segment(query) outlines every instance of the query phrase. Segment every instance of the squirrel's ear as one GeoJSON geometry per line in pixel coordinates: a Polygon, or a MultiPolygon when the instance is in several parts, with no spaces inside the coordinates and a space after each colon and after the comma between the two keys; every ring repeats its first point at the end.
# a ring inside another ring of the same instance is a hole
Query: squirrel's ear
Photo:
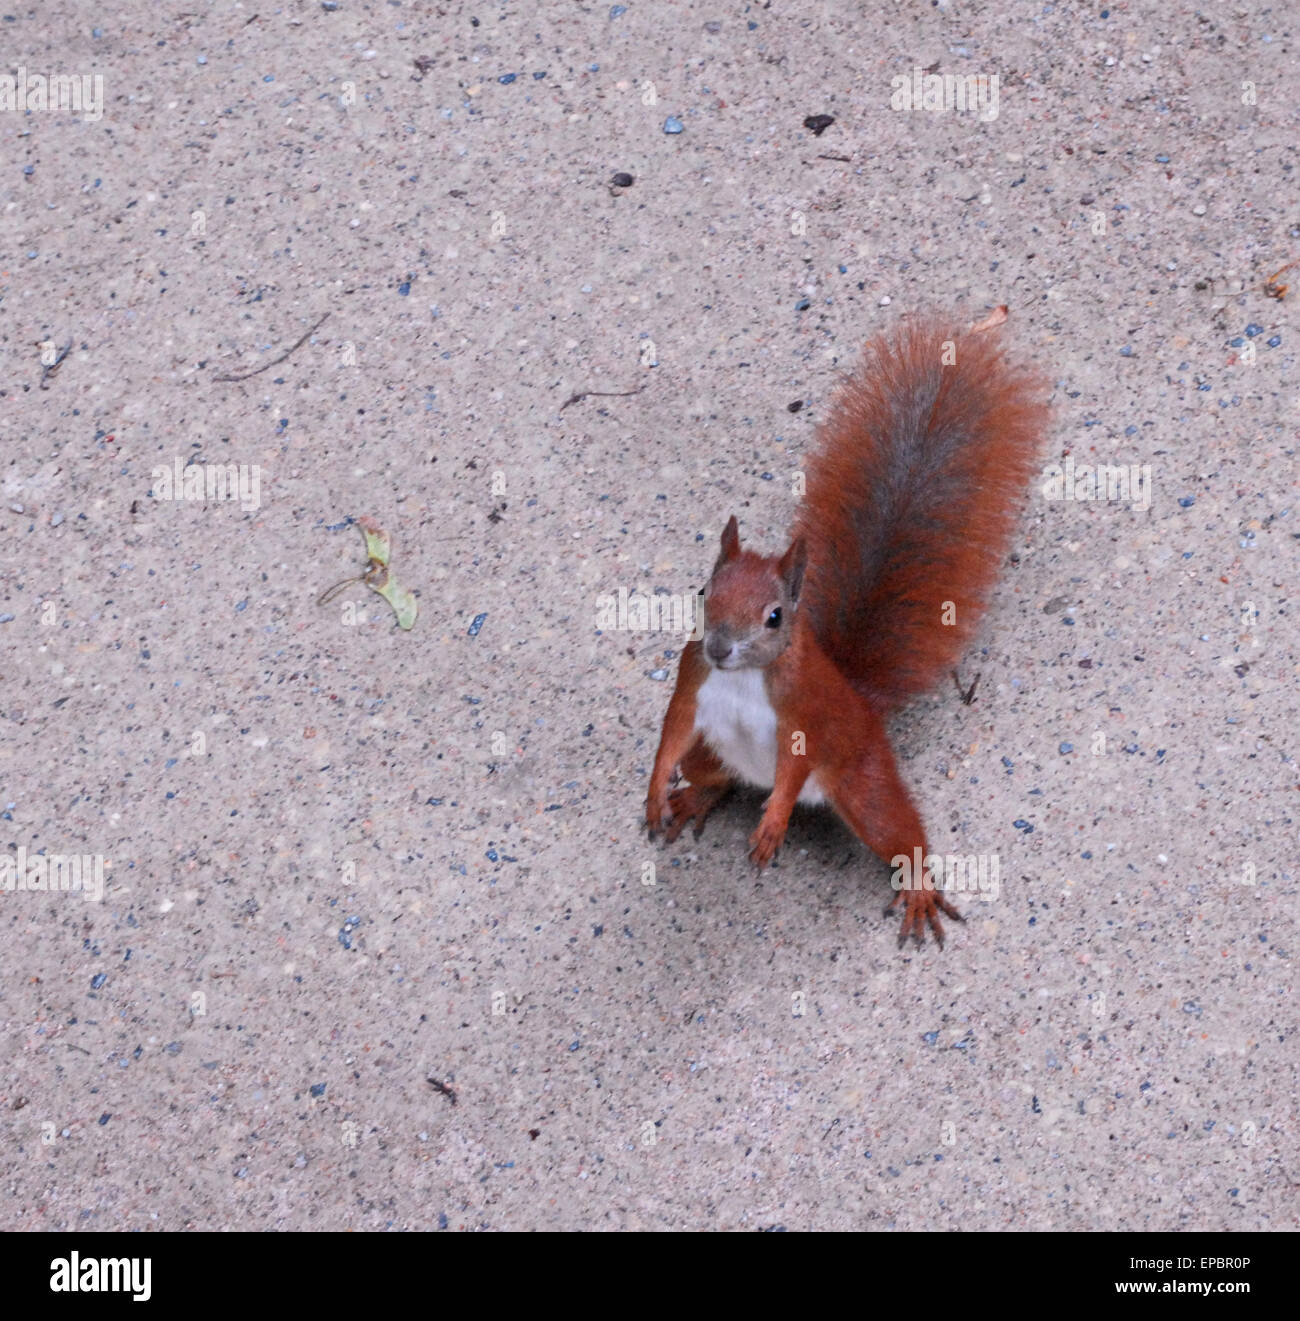
{"type": "Polygon", "coordinates": [[[721,535],[721,549],[718,562],[719,566],[729,561],[739,554],[740,548],[737,518],[732,514],[721,535]]]}
{"type": "Polygon", "coordinates": [[[807,561],[807,546],[805,536],[800,536],[791,545],[782,557],[778,567],[778,573],[787,590],[791,601],[796,603],[799,599],[807,561]]]}

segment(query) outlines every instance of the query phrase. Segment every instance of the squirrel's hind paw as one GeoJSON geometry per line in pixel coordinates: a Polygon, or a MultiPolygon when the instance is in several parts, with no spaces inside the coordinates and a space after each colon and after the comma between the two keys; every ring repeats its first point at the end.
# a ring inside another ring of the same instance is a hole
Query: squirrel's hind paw
{"type": "Polygon", "coordinates": [[[925,934],[927,925],[941,950],[944,945],[944,930],[939,918],[940,912],[957,922],[964,922],[963,916],[937,891],[920,889],[900,891],[886,910],[887,914],[905,900],[898,943],[901,948],[911,936],[919,947],[925,943],[925,934]]]}

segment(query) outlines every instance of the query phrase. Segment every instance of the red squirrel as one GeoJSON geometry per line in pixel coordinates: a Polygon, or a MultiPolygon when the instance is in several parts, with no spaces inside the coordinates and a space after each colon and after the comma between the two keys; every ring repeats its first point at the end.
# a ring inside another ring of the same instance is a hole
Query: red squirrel
{"type": "MultiPolygon", "coordinates": [[[[1008,363],[994,336],[981,327],[960,333],[931,323],[906,326],[892,339],[868,343],[862,366],[838,392],[807,467],[806,491],[786,551],[772,558],[741,547],[734,514],[722,532],[720,553],[703,593],[703,635],[684,647],[645,802],[648,828],[672,843],[691,820],[698,836],[708,814],[736,781],[771,789],[748,854],[760,871],[780,848],[794,803],[828,803],[869,849],[883,859],[929,857],[923,823],[898,771],[885,727],[892,711],[948,674],[970,639],[993,586],[1047,421],[1040,381],[1008,363]],[[677,770],[688,783],[669,794],[677,770]]],[[[942,947],[941,913],[962,920],[940,890],[922,887],[919,881],[898,892],[890,908],[904,902],[900,946],[911,936],[923,944],[927,924],[942,947]]]]}

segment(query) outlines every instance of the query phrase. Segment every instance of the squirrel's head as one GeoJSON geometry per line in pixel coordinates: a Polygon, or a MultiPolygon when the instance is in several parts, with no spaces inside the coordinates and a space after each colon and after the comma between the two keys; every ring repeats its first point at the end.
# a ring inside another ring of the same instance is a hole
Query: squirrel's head
{"type": "Polygon", "coordinates": [[[720,553],[707,586],[703,590],[703,652],[711,667],[723,670],[765,668],[781,654],[790,643],[806,565],[806,544],[800,536],[781,557],[764,557],[740,547],[737,520],[733,515],[722,532],[720,553]]]}

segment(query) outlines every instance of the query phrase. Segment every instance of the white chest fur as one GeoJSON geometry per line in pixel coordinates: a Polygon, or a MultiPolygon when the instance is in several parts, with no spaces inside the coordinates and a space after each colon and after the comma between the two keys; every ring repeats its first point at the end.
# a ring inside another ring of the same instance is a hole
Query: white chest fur
{"type": "MultiPolygon", "coordinates": [[[[777,717],[766,692],[762,671],[755,668],[729,671],[712,670],[697,693],[696,729],[728,769],[741,779],[762,788],[770,789],[774,783],[777,749],[777,717]]],[[[808,778],[799,796],[800,803],[822,804],[824,796],[813,775],[808,778]]]]}

